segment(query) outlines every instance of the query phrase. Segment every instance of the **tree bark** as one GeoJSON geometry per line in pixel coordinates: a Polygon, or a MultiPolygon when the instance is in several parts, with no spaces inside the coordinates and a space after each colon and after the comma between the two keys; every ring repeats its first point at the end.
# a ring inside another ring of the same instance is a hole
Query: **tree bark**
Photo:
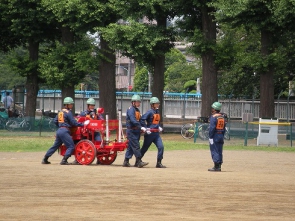
{"type": "Polygon", "coordinates": [[[28,51],[29,49],[29,56],[30,62],[35,63],[30,73],[27,75],[26,84],[25,89],[26,87],[26,95],[27,93],[26,99],[25,116],[29,116],[30,117],[35,118],[36,104],[37,96],[39,88],[38,83],[39,83],[37,66],[39,47],[39,42],[36,42],[32,40],[29,40],[28,51]]]}
{"type": "MultiPolygon", "coordinates": [[[[163,102],[164,81],[165,63],[165,55],[163,54],[164,55],[159,55],[155,58],[154,65],[153,81],[152,90],[152,96],[158,98],[160,102],[159,113],[160,111],[160,125],[163,126],[163,102]]],[[[166,24],[167,18],[166,16],[162,16],[162,17],[157,18],[157,26],[159,26],[162,30],[166,29],[166,24]]]]}
{"type": "MultiPolygon", "coordinates": [[[[274,68],[272,64],[268,64],[268,70],[260,73],[260,106],[259,117],[264,118],[273,118],[274,116],[275,105],[274,104],[274,79],[273,81],[274,73],[274,68]]],[[[269,55],[273,52],[272,38],[272,34],[270,32],[266,31],[261,31],[261,54],[263,59],[267,59],[269,55]]]]}
{"type": "MultiPolygon", "coordinates": [[[[209,116],[211,113],[211,106],[213,102],[218,101],[217,78],[217,69],[215,65],[214,51],[210,46],[206,52],[202,54],[202,78],[201,89],[202,99],[201,116],[209,116]]],[[[206,7],[208,6],[203,6],[201,10],[202,16],[202,30],[204,38],[206,43],[212,45],[216,44],[216,24],[212,15],[213,9],[206,7]]]]}
{"type": "MultiPolygon", "coordinates": [[[[61,89],[62,91],[62,97],[61,110],[63,106],[63,101],[65,97],[71,97],[75,102],[75,85],[73,84],[66,84],[68,83],[67,81],[61,89]]],[[[62,27],[61,30],[62,34],[62,38],[61,40],[62,44],[73,44],[74,42],[74,34],[69,27],[62,27]]],[[[75,116],[75,104],[72,109],[72,112],[75,116]]]]}
{"type": "Polygon", "coordinates": [[[102,59],[99,68],[99,105],[105,109],[105,113],[109,115],[109,119],[117,119],[116,93],[115,69],[116,60],[115,51],[109,48],[108,44],[101,36],[100,41],[101,51],[103,55],[102,54],[102,59]]]}

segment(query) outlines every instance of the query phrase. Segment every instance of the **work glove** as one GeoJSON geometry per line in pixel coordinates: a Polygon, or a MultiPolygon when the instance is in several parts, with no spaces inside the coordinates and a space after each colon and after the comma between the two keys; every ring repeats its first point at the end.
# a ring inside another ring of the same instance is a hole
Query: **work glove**
{"type": "Polygon", "coordinates": [[[209,142],[212,146],[214,142],[213,143],[213,139],[209,139],[209,142]]]}
{"type": "Polygon", "coordinates": [[[161,127],[159,127],[159,132],[162,132],[163,130],[163,128],[161,127]]]}
{"type": "Polygon", "coordinates": [[[148,134],[151,134],[150,128],[147,128],[146,133],[146,134],[150,135],[148,134]]]}
{"type": "Polygon", "coordinates": [[[84,126],[87,126],[90,122],[90,120],[86,120],[84,123],[84,126]]]}
{"type": "Polygon", "coordinates": [[[141,127],[141,131],[146,132],[146,128],[145,127],[141,127]]]}

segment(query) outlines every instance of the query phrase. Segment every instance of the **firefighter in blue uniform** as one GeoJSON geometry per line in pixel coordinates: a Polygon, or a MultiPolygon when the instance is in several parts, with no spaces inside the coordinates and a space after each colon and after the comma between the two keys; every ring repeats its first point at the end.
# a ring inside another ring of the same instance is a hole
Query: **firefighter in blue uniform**
{"type": "MultiPolygon", "coordinates": [[[[103,108],[99,108],[95,109],[95,100],[93,98],[89,98],[86,103],[87,103],[87,110],[81,112],[80,115],[80,116],[85,117],[89,119],[98,120],[104,120],[103,116],[101,115],[104,113],[104,109],[103,108]]],[[[99,132],[95,132],[94,135],[95,136],[94,140],[97,141],[101,141],[101,137],[99,132]]]]}
{"type": "Polygon", "coordinates": [[[48,160],[48,158],[52,156],[59,147],[63,144],[65,145],[67,149],[65,154],[61,162],[59,163],[62,165],[68,165],[69,163],[67,162],[68,158],[72,155],[75,146],[70,133],[70,128],[73,127],[81,127],[88,124],[89,122],[85,121],[83,125],[83,123],[78,123],[74,118],[71,111],[72,108],[74,103],[73,99],[70,97],[66,97],[64,100],[64,108],[58,114],[55,118],[54,120],[56,125],[59,127],[56,133],[56,138],[54,143],[52,147],[50,148],[49,148],[42,161],[42,164],[51,164],[48,160]]]}
{"type": "Polygon", "coordinates": [[[140,151],[140,143],[139,143],[141,131],[145,132],[147,128],[141,127],[140,120],[140,112],[138,108],[140,105],[141,100],[139,95],[133,95],[131,99],[131,101],[132,105],[128,108],[126,115],[126,122],[127,132],[128,146],[125,154],[125,158],[123,163],[123,167],[129,167],[131,166],[129,162],[133,155],[134,154],[136,158],[136,161],[134,166],[141,168],[149,164],[146,162],[142,162],[141,158],[142,158],[140,151]]]}
{"type": "MultiPolygon", "coordinates": [[[[103,108],[99,108],[95,109],[95,102],[94,98],[90,98],[86,101],[87,107],[87,109],[86,110],[81,112],[80,115],[82,117],[86,117],[87,119],[98,120],[104,120],[103,116],[101,115],[104,113],[104,109],[103,108]]],[[[94,140],[97,141],[101,141],[101,137],[100,132],[94,132],[94,140]]],[[[71,163],[74,165],[80,165],[80,164],[76,159],[71,163]]],[[[100,164],[100,160],[99,162],[98,158],[96,164],[100,164]]]]}
{"type": "Polygon", "coordinates": [[[158,149],[157,160],[156,168],[165,168],[167,167],[161,164],[162,158],[163,160],[164,146],[162,140],[159,134],[163,129],[159,126],[160,120],[159,107],[160,103],[159,99],[156,97],[152,97],[150,100],[151,109],[149,110],[142,116],[140,121],[142,126],[147,128],[146,132],[144,136],[144,140],[143,145],[141,149],[141,153],[142,157],[143,157],[149,148],[152,143],[154,143],[158,149]]]}
{"type": "Polygon", "coordinates": [[[223,162],[223,152],[224,136],[226,123],[225,118],[225,114],[221,113],[220,112],[222,105],[222,104],[218,102],[214,102],[211,107],[212,107],[212,115],[210,116],[209,135],[209,140],[211,156],[214,163],[214,164],[213,168],[208,169],[208,171],[215,172],[220,172],[221,170],[221,166],[223,162]]]}

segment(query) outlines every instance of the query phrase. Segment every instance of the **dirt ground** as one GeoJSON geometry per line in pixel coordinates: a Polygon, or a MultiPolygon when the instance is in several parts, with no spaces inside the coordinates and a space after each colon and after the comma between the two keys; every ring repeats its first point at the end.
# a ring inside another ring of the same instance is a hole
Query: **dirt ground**
{"type": "Polygon", "coordinates": [[[295,220],[295,196],[294,153],[249,151],[224,151],[224,162],[221,173],[208,172],[207,169],[212,166],[209,150],[190,150],[188,151],[169,151],[165,152],[163,163],[168,167],[164,169],[155,168],[156,151],[149,151],[144,160],[150,163],[146,168],[122,168],[124,153],[120,153],[113,165],[64,166],[58,165],[62,157],[56,153],[50,159],[52,165],[42,165],[41,160],[44,154],[40,152],[28,153],[0,153],[0,220],[67,220],[140,221],[217,220],[295,220]]]}

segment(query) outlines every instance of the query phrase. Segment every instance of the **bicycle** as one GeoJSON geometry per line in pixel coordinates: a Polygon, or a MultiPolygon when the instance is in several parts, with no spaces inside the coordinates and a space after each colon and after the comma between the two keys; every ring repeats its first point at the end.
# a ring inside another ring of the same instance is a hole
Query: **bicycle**
{"type": "MultiPolygon", "coordinates": [[[[196,130],[198,133],[198,137],[203,140],[208,140],[209,138],[209,118],[207,117],[198,117],[196,121],[192,123],[188,123],[183,125],[181,129],[181,136],[185,139],[190,139],[193,137],[194,137],[196,130]],[[197,124],[197,122],[202,123],[197,127],[199,128],[196,128],[197,124]]],[[[230,139],[230,137],[229,132],[227,127],[225,127],[225,131],[224,138],[228,140],[230,139]]]]}
{"type": "Polygon", "coordinates": [[[57,114],[50,111],[52,110],[46,111],[42,110],[42,115],[40,119],[36,120],[35,127],[41,128],[45,130],[56,131],[57,127],[54,122],[54,119],[56,115],[57,114]]]}
{"type": "Polygon", "coordinates": [[[21,129],[26,131],[30,131],[31,130],[31,126],[30,122],[25,119],[27,118],[17,118],[15,119],[9,119],[6,124],[6,129],[9,131],[14,131],[16,129],[21,129]]]}

